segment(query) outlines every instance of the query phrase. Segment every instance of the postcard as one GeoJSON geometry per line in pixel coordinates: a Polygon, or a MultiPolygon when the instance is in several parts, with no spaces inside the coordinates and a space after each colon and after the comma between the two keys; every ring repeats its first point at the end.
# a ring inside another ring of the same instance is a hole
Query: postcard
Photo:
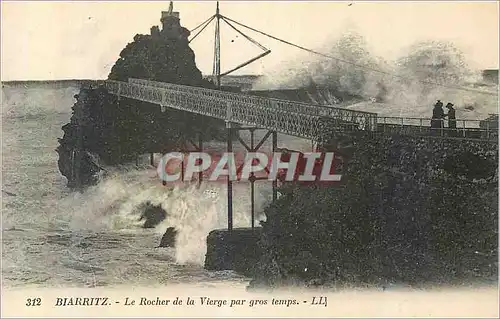
{"type": "Polygon", "coordinates": [[[2,158],[2,317],[157,318],[280,317],[499,317],[498,277],[498,214],[499,4],[495,1],[389,1],[1,1],[2,158]]]}

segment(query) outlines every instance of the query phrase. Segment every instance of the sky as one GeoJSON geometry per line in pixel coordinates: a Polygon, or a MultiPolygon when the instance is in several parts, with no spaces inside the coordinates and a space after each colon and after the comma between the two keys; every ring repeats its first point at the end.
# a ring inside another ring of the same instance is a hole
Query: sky
{"type": "MultiPolygon", "coordinates": [[[[464,52],[471,66],[478,69],[499,68],[499,5],[497,1],[441,2],[406,1],[374,2],[320,2],[279,1],[274,2],[254,1],[221,1],[220,6],[221,14],[242,23],[275,36],[311,49],[323,50],[346,30],[354,30],[365,38],[373,54],[389,59],[397,58],[411,45],[419,41],[432,40],[451,41],[464,52]]],[[[169,1],[117,1],[113,2],[101,1],[1,1],[1,77],[3,81],[18,80],[97,79],[105,79],[127,43],[132,42],[136,33],[148,34],[152,25],[160,25],[161,10],[168,10],[169,1]]],[[[248,30],[247,34],[272,51],[270,55],[240,70],[236,74],[267,74],[288,60],[307,59],[309,54],[267,38],[248,30]]],[[[262,52],[233,31],[229,26],[223,25],[221,32],[221,47],[222,73],[262,52]]],[[[174,11],[179,11],[182,25],[188,29],[192,29],[215,13],[215,1],[174,1],[174,11]]],[[[205,74],[212,73],[214,23],[190,44],[195,53],[197,66],[205,74]]]]}

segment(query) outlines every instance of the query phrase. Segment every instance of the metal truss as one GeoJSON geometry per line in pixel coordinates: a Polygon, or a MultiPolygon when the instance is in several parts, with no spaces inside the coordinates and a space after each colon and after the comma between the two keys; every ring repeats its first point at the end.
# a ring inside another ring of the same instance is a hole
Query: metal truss
{"type": "Polygon", "coordinates": [[[109,92],[115,95],[160,105],[163,112],[168,107],[221,119],[227,122],[267,129],[299,137],[317,140],[319,135],[322,131],[321,118],[327,118],[332,119],[340,125],[344,125],[345,129],[360,130],[376,130],[376,113],[372,113],[284,100],[260,97],[249,95],[173,84],[140,79],[130,79],[128,83],[124,82],[108,80],[105,85],[109,92]]]}

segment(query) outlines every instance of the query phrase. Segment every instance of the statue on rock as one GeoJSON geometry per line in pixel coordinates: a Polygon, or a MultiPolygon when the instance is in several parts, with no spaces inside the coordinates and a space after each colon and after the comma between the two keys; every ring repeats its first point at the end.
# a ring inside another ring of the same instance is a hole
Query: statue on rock
{"type": "Polygon", "coordinates": [[[194,53],[189,46],[189,39],[190,31],[180,25],[180,21],[179,12],[173,12],[173,2],[170,2],[169,11],[163,11],[161,16],[162,30],[158,32],[157,28],[151,30],[151,35],[136,35],[133,42],[128,44],[122,51],[119,58],[113,67],[109,76],[110,80],[128,81],[129,77],[148,79],[164,82],[185,85],[209,87],[213,87],[210,82],[204,80],[200,71],[196,66],[194,53]]]}

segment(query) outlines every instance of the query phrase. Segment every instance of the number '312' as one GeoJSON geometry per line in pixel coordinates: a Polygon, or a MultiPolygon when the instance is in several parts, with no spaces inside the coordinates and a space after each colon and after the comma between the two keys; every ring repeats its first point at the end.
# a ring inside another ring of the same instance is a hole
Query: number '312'
{"type": "Polygon", "coordinates": [[[28,298],[26,301],[26,306],[41,306],[41,298],[28,298]]]}

